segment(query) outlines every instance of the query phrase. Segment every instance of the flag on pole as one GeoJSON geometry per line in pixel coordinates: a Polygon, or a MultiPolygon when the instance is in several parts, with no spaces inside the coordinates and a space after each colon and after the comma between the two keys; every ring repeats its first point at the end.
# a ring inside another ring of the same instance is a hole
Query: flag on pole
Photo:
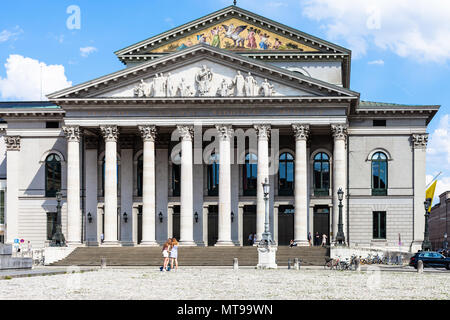
{"type": "Polygon", "coordinates": [[[431,203],[429,208],[428,211],[429,212],[431,211],[433,198],[434,198],[435,189],[436,189],[437,180],[435,180],[426,191],[426,199],[429,198],[431,198],[431,203]]]}

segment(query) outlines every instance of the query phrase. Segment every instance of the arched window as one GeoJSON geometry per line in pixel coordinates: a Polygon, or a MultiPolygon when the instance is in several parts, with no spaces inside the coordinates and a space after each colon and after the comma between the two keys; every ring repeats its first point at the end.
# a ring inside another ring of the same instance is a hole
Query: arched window
{"type": "Polygon", "coordinates": [[[180,196],[181,184],[181,153],[177,153],[174,157],[172,164],[172,190],[173,196],[180,196]]]}
{"type": "Polygon", "coordinates": [[[330,180],[330,162],[329,157],[326,153],[320,152],[314,158],[313,166],[314,176],[314,196],[329,196],[330,180]]]}
{"type": "Polygon", "coordinates": [[[45,163],[45,197],[55,197],[57,192],[61,190],[61,158],[56,154],[51,154],[46,157],[45,163]]]}
{"type": "Polygon", "coordinates": [[[372,195],[377,196],[383,196],[387,195],[387,168],[388,170],[387,163],[387,156],[381,152],[376,152],[372,157],[372,195]]]}
{"type": "Polygon", "coordinates": [[[282,196],[288,196],[293,195],[294,185],[294,157],[289,153],[284,153],[280,155],[279,162],[279,169],[278,194],[282,196]]]}
{"type": "Polygon", "coordinates": [[[248,153],[245,158],[245,163],[243,173],[243,185],[244,195],[247,196],[255,196],[257,191],[257,157],[256,155],[252,153],[248,153]]]}
{"type": "MultiPolygon", "coordinates": [[[[105,166],[106,160],[105,162],[105,157],[103,157],[102,164],[102,194],[104,198],[105,192],[105,166]]],[[[117,188],[119,191],[119,165],[120,159],[118,155],[117,158],[117,167],[116,171],[117,177],[117,188]]]]}
{"type": "Polygon", "coordinates": [[[216,196],[218,195],[219,183],[219,155],[215,154],[211,154],[210,158],[210,162],[207,168],[208,186],[208,195],[211,196],[216,196]]]}
{"type": "Polygon", "coordinates": [[[138,192],[137,196],[140,197],[142,197],[143,191],[143,155],[140,155],[137,161],[137,186],[138,192]]]}

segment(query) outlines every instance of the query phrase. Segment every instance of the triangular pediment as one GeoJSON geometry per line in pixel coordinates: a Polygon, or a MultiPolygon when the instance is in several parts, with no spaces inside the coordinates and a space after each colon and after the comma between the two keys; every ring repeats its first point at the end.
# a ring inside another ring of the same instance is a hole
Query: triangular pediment
{"type": "Polygon", "coordinates": [[[168,53],[178,51],[200,43],[204,43],[216,47],[237,52],[247,52],[251,51],[258,52],[270,51],[275,52],[303,52],[316,53],[321,52],[330,54],[335,53],[351,54],[349,50],[284,25],[235,6],[230,6],[206,16],[117,51],[116,55],[121,59],[128,56],[133,56],[168,53]]]}
{"type": "Polygon", "coordinates": [[[303,97],[332,96],[353,97],[358,96],[355,92],[296,73],[244,57],[231,52],[206,45],[197,45],[188,49],[170,54],[160,59],[142,64],[49,95],[49,99],[112,98],[137,98],[154,99],[169,98],[173,99],[215,97],[229,98],[236,97],[303,97]]]}

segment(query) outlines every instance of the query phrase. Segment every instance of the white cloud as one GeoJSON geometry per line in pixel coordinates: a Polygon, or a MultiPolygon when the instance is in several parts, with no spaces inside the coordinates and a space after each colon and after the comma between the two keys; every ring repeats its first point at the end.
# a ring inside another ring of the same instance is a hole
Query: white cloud
{"type": "Polygon", "coordinates": [[[384,61],[380,59],[381,60],[376,60],[368,62],[369,65],[384,65],[384,61]]]}
{"type": "Polygon", "coordinates": [[[92,53],[97,52],[98,50],[97,48],[90,46],[86,47],[84,47],[80,48],[80,52],[81,56],[86,58],[87,57],[92,53]]]}
{"type": "Polygon", "coordinates": [[[366,55],[370,42],[382,49],[389,50],[402,57],[408,57],[421,60],[440,62],[450,60],[450,42],[448,38],[450,31],[450,1],[434,0],[423,1],[419,0],[381,0],[373,1],[351,0],[304,0],[303,5],[303,15],[311,19],[323,22],[328,37],[332,40],[341,40],[347,42],[355,57],[366,55]]]}
{"type": "Polygon", "coordinates": [[[24,32],[23,31],[19,26],[17,26],[12,30],[4,30],[0,32],[0,43],[5,42],[9,40],[16,40],[18,36],[19,35],[24,32]]]}
{"type": "Polygon", "coordinates": [[[446,114],[441,117],[438,127],[430,134],[427,149],[427,160],[430,165],[435,169],[440,171],[445,170],[450,170],[450,133],[449,118],[449,114],[446,114]]]}
{"type": "MultiPolygon", "coordinates": [[[[433,206],[439,203],[440,201],[439,196],[443,193],[447,191],[450,191],[450,177],[441,175],[437,178],[437,182],[434,196],[432,204],[433,206]]],[[[426,178],[427,184],[435,177],[432,175],[427,175],[426,178]]]]}
{"type": "Polygon", "coordinates": [[[46,99],[45,95],[59,90],[71,86],[72,82],[66,80],[64,65],[48,65],[37,60],[19,55],[10,55],[5,63],[6,74],[5,78],[0,77],[0,94],[3,99],[41,100],[41,78],[42,80],[42,99],[46,99]]]}

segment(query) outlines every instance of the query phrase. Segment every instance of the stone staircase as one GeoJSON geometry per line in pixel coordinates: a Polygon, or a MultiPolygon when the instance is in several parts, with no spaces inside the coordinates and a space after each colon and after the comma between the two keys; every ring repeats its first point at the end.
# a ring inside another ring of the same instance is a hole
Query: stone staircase
{"type": "MultiPolygon", "coordinates": [[[[163,259],[160,247],[81,247],[75,250],[64,259],[52,264],[52,266],[100,266],[102,257],[106,259],[107,266],[161,266],[163,259]]],[[[180,266],[233,266],[233,258],[238,258],[239,266],[256,266],[258,261],[257,247],[180,247],[178,259],[180,266]]],[[[313,265],[320,266],[324,265],[325,260],[325,256],[329,255],[328,249],[319,247],[296,247],[290,248],[286,246],[279,246],[277,253],[277,264],[280,266],[287,266],[290,258],[292,267],[295,258],[299,258],[303,266],[313,265]]]]}

